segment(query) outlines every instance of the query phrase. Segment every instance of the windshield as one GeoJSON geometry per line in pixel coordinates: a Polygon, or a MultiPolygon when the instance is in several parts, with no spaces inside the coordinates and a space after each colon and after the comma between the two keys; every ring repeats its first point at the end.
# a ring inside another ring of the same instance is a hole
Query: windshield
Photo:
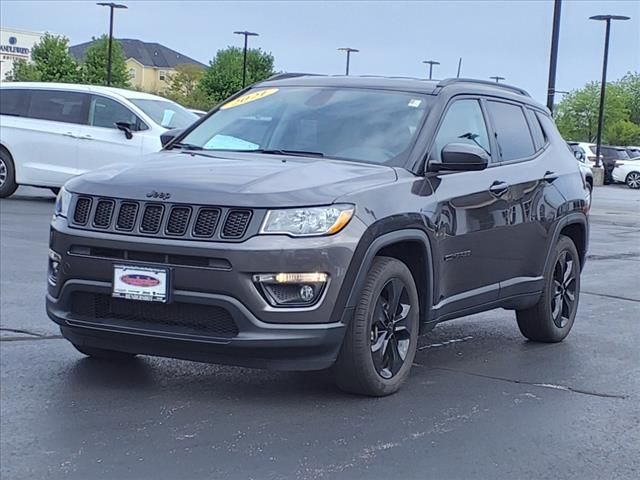
{"type": "Polygon", "coordinates": [[[138,107],[156,123],[167,129],[180,128],[186,128],[197,120],[198,116],[179,105],[173,102],[163,100],[145,99],[130,99],[130,101],[138,107]]]}
{"type": "Polygon", "coordinates": [[[428,97],[413,93],[345,88],[293,87],[255,89],[221,106],[219,110],[186,136],[181,143],[192,147],[213,150],[249,151],[320,156],[375,163],[400,164],[405,160],[418,129],[428,109],[428,97]]]}

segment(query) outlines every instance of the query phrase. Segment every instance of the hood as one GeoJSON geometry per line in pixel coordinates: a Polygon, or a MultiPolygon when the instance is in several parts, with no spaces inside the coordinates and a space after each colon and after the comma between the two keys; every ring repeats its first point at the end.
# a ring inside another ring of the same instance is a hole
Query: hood
{"type": "Polygon", "coordinates": [[[147,194],[154,191],[170,194],[170,202],[228,206],[269,207],[306,206],[328,204],[346,194],[396,180],[396,174],[392,167],[318,158],[310,158],[226,152],[222,155],[197,152],[162,151],[148,156],[136,165],[114,165],[73,178],[64,186],[71,192],[130,199],[148,200],[147,194]]]}

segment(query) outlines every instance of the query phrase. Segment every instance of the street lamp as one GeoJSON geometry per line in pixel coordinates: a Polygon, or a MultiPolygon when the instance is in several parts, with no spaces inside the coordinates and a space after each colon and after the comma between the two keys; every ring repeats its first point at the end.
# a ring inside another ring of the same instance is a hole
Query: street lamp
{"type": "Polygon", "coordinates": [[[112,52],[113,30],[114,13],[114,9],[125,9],[129,8],[126,5],[113,3],[114,2],[100,2],[96,5],[101,6],[109,7],[110,11],[110,21],[109,30],[108,49],[107,72],[107,86],[111,86],[112,70],[112,52]]]}
{"type": "Polygon", "coordinates": [[[605,99],[606,81],[608,58],[611,21],[614,20],[629,20],[631,17],[614,15],[598,15],[590,17],[591,20],[604,21],[606,22],[605,40],[602,73],[598,122],[595,167],[600,167],[600,153],[602,136],[603,122],[603,118],[605,99]]]}
{"type": "Polygon", "coordinates": [[[234,31],[233,34],[244,35],[243,62],[242,88],[246,87],[246,82],[247,60],[247,56],[248,36],[259,36],[259,34],[257,33],[246,31],[234,31]]]}
{"type": "Polygon", "coordinates": [[[499,76],[491,76],[488,78],[495,80],[496,83],[498,83],[502,80],[505,80],[505,77],[499,76]]]}
{"type": "Polygon", "coordinates": [[[346,47],[342,47],[337,49],[338,51],[342,51],[346,52],[346,68],[345,75],[348,76],[349,74],[350,58],[350,54],[353,53],[359,52],[359,50],[354,48],[346,47]]]}
{"type": "Polygon", "coordinates": [[[429,80],[432,80],[432,76],[433,66],[436,65],[440,65],[440,62],[439,62],[432,60],[422,61],[423,64],[428,64],[429,66],[429,80]]]}

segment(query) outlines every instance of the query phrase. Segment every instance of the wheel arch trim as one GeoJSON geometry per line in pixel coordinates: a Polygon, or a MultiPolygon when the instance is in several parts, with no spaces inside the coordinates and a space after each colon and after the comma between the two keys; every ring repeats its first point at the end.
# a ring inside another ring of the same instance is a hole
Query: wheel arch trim
{"type": "MultiPolygon", "coordinates": [[[[584,238],[584,250],[581,257],[581,270],[586,262],[589,240],[589,226],[587,217],[583,213],[573,212],[560,219],[553,230],[550,242],[548,245],[543,272],[546,270],[552,258],[553,247],[557,242],[563,229],[568,226],[573,225],[578,225],[583,228],[584,238]]],[[[579,250],[581,246],[576,245],[579,250]]]]}

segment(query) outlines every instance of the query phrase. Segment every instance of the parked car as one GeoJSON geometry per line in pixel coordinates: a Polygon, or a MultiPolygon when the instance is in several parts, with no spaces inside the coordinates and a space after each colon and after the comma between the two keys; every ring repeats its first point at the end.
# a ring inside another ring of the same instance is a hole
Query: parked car
{"type": "Polygon", "coordinates": [[[640,159],[618,162],[612,172],[612,177],[615,182],[625,183],[630,189],[640,189],[640,159]]]}
{"type": "Polygon", "coordinates": [[[418,336],[443,321],[499,307],[515,310],[520,332],[534,342],[562,342],[575,321],[588,239],[589,189],[576,161],[557,130],[548,110],[519,88],[491,82],[460,79],[433,81],[371,77],[307,76],[284,74],[253,86],[223,103],[214,113],[178,134],[146,164],[110,168],[73,178],[59,193],[51,226],[48,275],[47,313],[68,340],[83,354],[104,359],[126,359],[143,354],[273,369],[316,370],[331,367],[342,390],[377,396],[395,393],[406,380],[415,357],[418,336]]]}
{"type": "Polygon", "coordinates": [[[627,153],[631,159],[640,158],[640,147],[636,146],[627,146],[625,149],[627,153]]]}
{"type": "MultiPolygon", "coordinates": [[[[597,145],[583,142],[577,142],[569,141],[568,144],[572,151],[582,153],[582,160],[590,166],[594,166],[596,158],[596,146],[597,145]]],[[[602,160],[602,153],[601,158],[602,160]]]]}
{"type": "Polygon", "coordinates": [[[18,185],[29,185],[57,189],[73,176],[117,162],[140,162],[143,154],[157,151],[161,149],[160,135],[169,128],[186,127],[199,118],[177,104],[160,97],[140,92],[98,86],[44,83],[3,83],[0,88],[0,197],[7,197],[15,191],[18,185]]]}
{"type": "Polygon", "coordinates": [[[602,162],[605,170],[605,176],[604,181],[606,185],[613,182],[612,172],[618,163],[630,159],[630,158],[624,147],[614,146],[608,146],[602,145],[600,149],[601,153],[603,156],[602,162]]]}

